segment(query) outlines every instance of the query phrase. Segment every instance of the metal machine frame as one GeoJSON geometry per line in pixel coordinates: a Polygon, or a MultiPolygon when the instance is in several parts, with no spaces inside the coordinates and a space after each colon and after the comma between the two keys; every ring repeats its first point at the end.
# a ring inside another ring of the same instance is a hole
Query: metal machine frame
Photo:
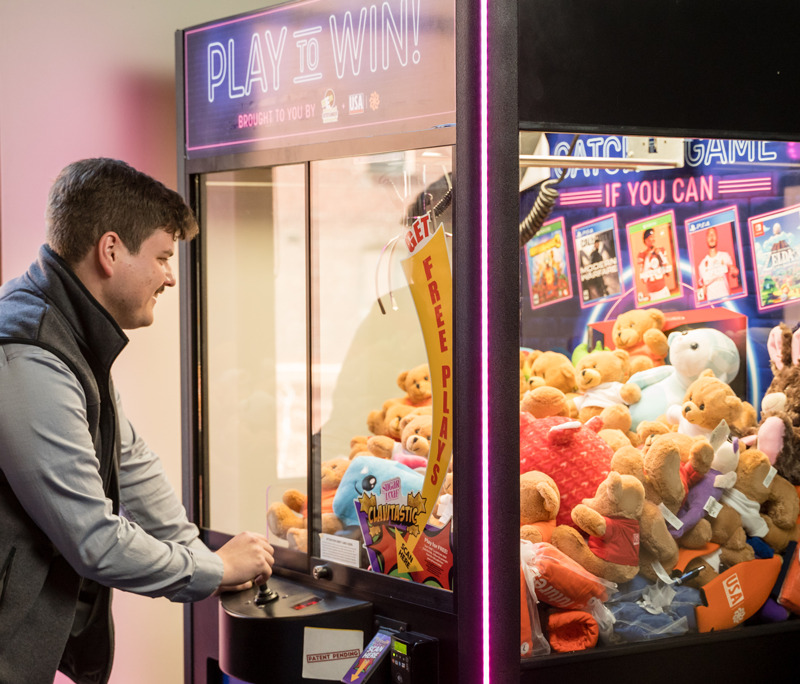
{"type": "MultiPolygon", "coordinates": [[[[179,148],[179,181],[185,196],[197,206],[196,177],[199,173],[364,153],[455,144],[454,222],[463,228],[454,243],[455,399],[455,450],[459,475],[456,500],[456,589],[447,600],[423,588],[337,566],[325,588],[374,601],[376,613],[413,626],[439,638],[441,682],[533,681],[551,675],[570,682],[605,675],[621,682],[645,677],[652,682],[727,678],[736,681],[763,668],[765,652],[776,671],[793,662],[800,621],[595,652],[554,656],[519,664],[519,588],[517,562],[518,469],[518,402],[506,388],[517,384],[519,323],[518,224],[518,135],[520,130],[757,138],[800,141],[800,65],[793,34],[800,15],[798,4],[781,0],[766,6],[742,0],[655,4],[626,0],[525,0],[502,2],[456,0],[456,128],[391,137],[372,141],[327,144],[188,160],[179,148]]],[[[183,247],[180,266],[183,286],[184,500],[190,516],[202,526],[206,515],[202,431],[198,429],[200,379],[197,370],[204,361],[198,342],[203,309],[202,242],[183,247]]],[[[206,683],[205,660],[216,657],[216,598],[186,608],[186,682],[206,683]]],[[[312,584],[311,568],[322,561],[278,552],[276,572],[312,584]]],[[[178,82],[182,82],[182,32],[177,32],[178,82]]],[[[183,140],[183,100],[177,93],[179,140],[183,140]]],[[[203,530],[210,545],[225,541],[219,533],[203,530]]]]}

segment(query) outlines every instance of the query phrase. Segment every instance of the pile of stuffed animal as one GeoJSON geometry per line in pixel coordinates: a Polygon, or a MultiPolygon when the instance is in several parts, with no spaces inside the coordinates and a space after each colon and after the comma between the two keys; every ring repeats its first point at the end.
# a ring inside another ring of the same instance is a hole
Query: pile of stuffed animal
{"type": "MultiPolygon", "coordinates": [[[[366,420],[369,435],[354,436],[351,441],[349,455],[321,463],[321,532],[327,534],[340,533],[347,528],[355,528],[358,535],[358,520],[353,502],[363,493],[379,493],[383,482],[400,480],[402,496],[421,490],[428,458],[433,421],[432,410],[432,389],[428,364],[422,364],[414,368],[400,372],[396,381],[403,394],[386,400],[380,408],[370,412],[366,420]]],[[[287,540],[289,547],[307,551],[307,496],[295,489],[288,489],[280,500],[268,506],[267,519],[270,531],[278,538],[287,540]]],[[[444,512],[434,513],[433,522],[444,518],[444,512]]],[[[446,502],[448,494],[445,487],[442,497],[446,502]]]]}
{"type": "MultiPolygon", "coordinates": [[[[729,384],[740,372],[740,353],[730,337],[711,327],[665,334],[663,313],[653,309],[627,312],[616,318],[608,347],[584,349],[570,358],[558,352],[523,349],[520,353],[520,511],[521,567],[529,591],[524,601],[534,601],[537,628],[544,650],[571,651],[596,645],[731,628],[746,622],[785,620],[800,610],[800,564],[797,555],[800,478],[800,334],[781,324],[771,332],[768,346],[774,378],[758,409],[738,397],[729,384]]],[[[421,490],[432,435],[431,388],[428,365],[422,364],[397,376],[402,395],[389,399],[366,418],[369,434],[352,438],[350,454],[322,464],[322,532],[334,534],[359,527],[353,501],[365,492],[379,492],[383,482],[400,479],[403,495],[421,490]]],[[[291,489],[268,508],[269,530],[297,549],[307,550],[306,496],[291,489]]],[[[451,472],[429,523],[442,526],[452,514],[452,476],[451,472]]],[[[523,639],[522,656],[542,652],[523,639]]]]}
{"type": "MultiPolygon", "coordinates": [[[[739,353],[729,337],[709,327],[663,335],[657,314],[647,322],[639,311],[623,315],[614,323],[614,349],[585,350],[575,362],[560,353],[523,350],[520,356],[520,544],[534,546],[521,554],[530,597],[538,604],[540,635],[552,650],[571,651],[596,645],[731,628],[746,622],[785,620],[800,612],[797,585],[789,586],[787,570],[800,574],[797,552],[800,479],[800,336],[782,323],[771,332],[768,346],[774,378],[758,411],[735,394],[728,383],[739,372],[739,353]],[[536,587],[550,587],[552,558],[558,555],[558,574],[574,575],[576,581],[555,593],[560,600],[585,584],[586,573],[611,587],[603,601],[566,608],[536,587]],[[650,334],[632,334],[634,315],[650,334]]],[[[523,638],[522,656],[538,652],[523,638]]]]}

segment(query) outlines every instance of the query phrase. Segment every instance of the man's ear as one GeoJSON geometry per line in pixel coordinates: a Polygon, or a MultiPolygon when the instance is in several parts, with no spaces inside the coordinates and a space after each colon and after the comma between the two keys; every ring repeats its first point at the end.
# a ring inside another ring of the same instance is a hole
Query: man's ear
{"type": "Polygon", "coordinates": [[[96,252],[100,269],[107,277],[112,276],[119,259],[119,251],[121,247],[121,241],[118,235],[112,231],[108,231],[101,236],[96,246],[96,252]]]}

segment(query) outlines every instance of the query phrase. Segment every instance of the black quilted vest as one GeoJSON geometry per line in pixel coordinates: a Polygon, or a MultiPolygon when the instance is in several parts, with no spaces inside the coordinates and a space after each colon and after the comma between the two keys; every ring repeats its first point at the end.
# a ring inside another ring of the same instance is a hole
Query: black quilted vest
{"type": "MultiPolygon", "coordinates": [[[[24,511],[3,474],[0,461],[0,681],[51,684],[57,667],[79,684],[104,684],[109,678],[113,656],[113,631],[110,589],[81,578],[24,511]],[[91,606],[88,621],[81,620],[82,629],[73,629],[78,604],[91,606]]],[[[118,465],[118,432],[110,373],[112,363],[128,341],[125,334],[58,255],[44,245],[26,273],[0,287],[0,344],[16,343],[33,344],[48,350],[64,361],[76,376],[85,393],[88,420],[106,496],[112,500],[115,514],[119,506],[118,465]]]]}

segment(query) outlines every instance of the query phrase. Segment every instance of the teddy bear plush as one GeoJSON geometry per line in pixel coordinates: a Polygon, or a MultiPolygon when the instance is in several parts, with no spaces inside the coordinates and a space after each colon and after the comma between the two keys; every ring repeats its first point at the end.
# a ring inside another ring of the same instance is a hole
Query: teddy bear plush
{"type": "Polygon", "coordinates": [[[562,353],[553,351],[545,351],[532,354],[529,379],[530,389],[543,385],[554,387],[561,390],[566,396],[577,391],[576,371],[570,359],[562,353]]]}
{"type": "Polygon", "coordinates": [[[521,412],[526,412],[536,418],[542,418],[554,416],[561,416],[566,417],[570,416],[570,409],[567,397],[562,391],[554,387],[542,385],[533,389],[527,390],[521,398],[520,407],[521,412]]]}
{"type": "Polygon", "coordinates": [[[560,493],[554,480],[549,476],[539,471],[532,470],[520,475],[520,538],[525,539],[533,543],[548,542],[556,525],[556,519],[560,506],[560,493]]]}
{"type": "Polygon", "coordinates": [[[398,439],[399,435],[395,421],[399,421],[402,417],[417,407],[428,406],[432,405],[432,386],[428,364],[422,364],[412,369],[401,371],[397,378],[397,385],[405,393],[401,396],[388,399],[384,402],[380,410],[370,411],[367,417],[367,427],[372,434],[389,436],[398,439]]]}
{"type": "Polygon", "coordinates": [[[602,428],[602,422],[598,417],[584,424],[562,416],[552,416],[538,419],[527,412],[520,412],[520,474],[536,469],[550,476],[555,482],[560,493],[561,503],[557,517],[558,524],[572,525],[571,511],[573,506],[594,494],[598,485],[608,474],[613,451],[597,434],[602,428]]]}
{"type": "MultiPolygon", "coordinates": [[[[307,551],[307,495],[295,489],[289,489],[284,492],[281,502],[274,502],[268,507],[267,520],[270,531],[279,538],[288,540],[290,548],[297,548],[302,551],[307,551]]],[[[349,459],[340,458],[323,462],[321,466],[321,487],[322,533],[333,534],[342,530],[343,526],[337,515],[333,513],[333,499],[345,473],[350,464],[349,459]]]]}
{"type": "Polygon", "coordinates": [[[399,441],[400,431],[399,424],[403,417],[416,410],[417,407],[405,402],[398,398],[393,398],[385,401],[380,410],[376,410],[370,411],[367,417],[367,428],[371,434],[376,435],[386,436],[399,441]]]}
{"type": "Polygon", "coordinates": [[[685,435],[708,437],[723,419],[731,429],[731,433],[738,437],[751,431],[756,425],[755,410],[750,404],[739,399],[728,384],[715,377],[713,371],[705,370],[688,388],[682,406],[671,406],[667,412],[667,420],[677,426],[677,431],[685,435]]]}
{"type": "Polygon", "coordinates": [[[423,412],[409,415],[401,423],[402,429],[400,443],[403,449],[402,453],[396,452],[392,457],[397,460],[412,468],[427,468],[433,428],[433,416],[431,412],[423,412]]]}
{"type": "Polygon", "coordinates": [[[589,536],[587,541],[575,527],[560,525],[552,532],[551,543],[586,569],[597,576],[612,582],[621,583],[632,579],[639,573],[639,519],[642,513],[645,495],[643,485],[636,477],[611,471],[598,487],[595,496],[574,507],[571,514],[575,525],[589,536]]]}
{"type": "Polygon", "coordinates": [[[689,330],[671,333],[667,339],[669,349],[668,364],[631,374],[630,382],[640,386],[642,395],[640,401],[630,407],[633,430],[643,421],[656,420],[664,416],[671,405],[681,404],[690,385],[704,370],[711,369],[715,376],[728,384],[736,377],[740,367],[740,357],[737,347],[730,337],[713,328],[697,328],[689,330]]]}
{"type": "Polygon", "coordinates": [[[683,503],[675,514],[676,521],[669,530],[683,548],[700,549],[706,546],[711,540],[712,534],[711,525],[708,515],[716,509],[716,504],[726,490],[735,484],[738,461],[738,440],[735,444],[728,440],[729,431],[724,420],[712,433],[708,441],[703,438],[695,439],[675,433],[673,440],[687,442],[681,453],[681,474],[686,493],[683,503]]]}
{"type": "Polygon", "coordinates": [[[785,551],[791,541],[798,541],[798,522],[800,514],[800,496],[795,486],[785,478],[776,473],[768,489],[769,491],[767,498],[761,505],[762,514],[766,517],[769,529],[764,539],[774,549],[779,552],[785,551]]]}
{"type": "Polygon", "coordinates": [[[666,336],[663,331],[665,316],[661,310],[653,308],[647,309],[635,309],[620,314],[616,319],[612,328],[611,337],[611,342],[614,348],[625,350],[630,356],[631,373],[633,373],[663,364],[669,350],[666,336]]]}
{"type": "Polygon", "coordinates": [[[425,406],[430,405],[432,398],[432,384],[430,378],[430,373],[428,364],[422,364],[409,370],[403,371],[398,375],[397,382],[399,388],[405,391],[404,401],[414,406],[425,406]]]}
{"type": "Polygon", "coordinates": [[[583,357],[578,363],[576,369],[577,383],[579,392],[573,401],[578,410],[578,419],[584,423],[594,416],[601,416],[605,429],[618,429],[625,433],[629,433],[631,426],[630,405],[636,403],[641,398],[641,391],[638,386],[627,382],[630,374],[629,356],[627,351],[618,349],[611,351],[593,351],[583,357]]]}
{"type": "Polygon", "coordinates": [[[375,435],[365,438],[352,438],[350,459],[362,455],[370,455],[381,458],[395,460],[413,469],[423,469],[427,467],[433,424],[432,412],[423,408],[406,415],[399,423],[401,431],[398,441],[384,435],[375,435]]]}
{"type": "Polygon", "coordinates": [[[640,575],[653,582],[657,577],[657,564],[661,565],[666,573],[670,573],[678,562],[678,546],[668,527],[665,516],[672,516],[680,507],[684,499],[684,487],[681,477],[681,452],[672,435],[668,433],[650,438],[641,448],[625,447],[615,452],[611,464],[612,471],[636,477],[644,486],[645,498],[640,519],[640,550],[639,555],[640,575]]]}
{"type": "Polygon", "coordinates": [[[760,538],[773,549],[779,552],[784,550],[789,542],[798,538],[797,520],[800,504],[796,489],[784,478],[776,474],[767,455],[757,449],[749,448],[739,452],[735,485],[725,490],[719,500],[721,507],[711,522],[712,534],[711,541],[722,546],[713,554],[694,559],[686,568],[703,566],[703,570],[693,582],[693,586],[701,586],[710,581],[726,568],[741,562],[755,559],[754,547],[747,543],[747,538],[760,538]]]}
{"type": "Polygon", "coordinates": [[[732,488],[726,490],[720,498],[722,509],[712,525],[715,535],[711,540],[720,541],[727,531],[723,526],[726,522],[730,525],[731,510],[736,512],[748,537],[760,537],[775,550],[780,552],[797,537],[797,521],[800,514],[800,500],[794,487],[784,478],[777,474],[767,455],[757,449],[750,448],[741,452],[736,470],[736,482],[732,488]]]}

